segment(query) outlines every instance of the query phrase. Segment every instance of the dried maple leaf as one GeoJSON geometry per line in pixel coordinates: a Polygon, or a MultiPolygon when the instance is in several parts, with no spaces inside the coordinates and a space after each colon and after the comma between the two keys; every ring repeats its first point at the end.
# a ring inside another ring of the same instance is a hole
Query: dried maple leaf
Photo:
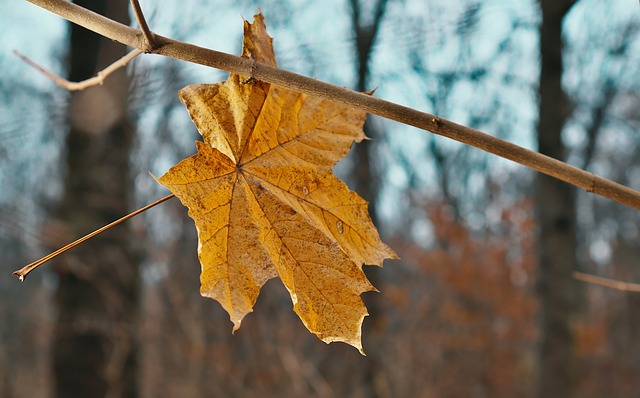
{"type": "MultiPolygon", "coordinates": [[[[365,113],[322,99],[233,74],[224,83],[190,85],[179,93],[204,140],[197,143],[198,153],[175,166],[157,180],[172,191],[188,209],[195,222],[199,237],[198,254],[202,265],[201,294],[219,301],[229,315],[236,331],[246,313],[250,312],[265,281],[278,276],[290,293],[295,310],[307,328],[325,342],[343,341],[361,350],[361,324],[367,312],[359,294],[375,289],[366,278],[361,268],[363,264],[381,265],[385,258],[395,258],[395,254],[381,240],[369,217],[366,202],[332,174],[332,166],[349,151],[353,141],[359,142],[365,138],[362,129],[365,113]]],[[[243,56],[276,66],[273,48],[261,15],[256,15],[254,23],[245,22],[244,31],[243,56]]]]}

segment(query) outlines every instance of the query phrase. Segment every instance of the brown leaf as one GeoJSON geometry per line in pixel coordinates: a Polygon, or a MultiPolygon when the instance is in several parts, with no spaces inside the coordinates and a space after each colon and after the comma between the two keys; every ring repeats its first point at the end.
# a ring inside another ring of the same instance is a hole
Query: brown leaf
{"type": "MultiPolygon", "coordinates": [[[[197,143],[197,154],[180,162],[158,180],[180,199],[195,222],[199,239],[198,253],[202,266],[201,293],[220,302],[230,316],[236,330],[247,313],[251,312],[261,288],[267,280],[278,276],[289,291],[295,310],[307,328],[325,342],[343,341],[361,350],[361,324],[367,312],[359,294],[375,289],[366,278],[361,268],[362,264],[381,265],[385,258],[395,258],[396,254],[382,242],[368,214],[367,203],[332,174],[332,168],[349,150],[354,141],[359,142],[365,138],[362,127],[366,114],[329,101],[232,74],[227,81],[213,85],[205,84],[188,86],[179,93],[204,140],[197,143]]],[[[256,15],[254,23],[245,22],[243,56],[276,66],[271,39],[267,34],[262,15],[256,15]]]]}

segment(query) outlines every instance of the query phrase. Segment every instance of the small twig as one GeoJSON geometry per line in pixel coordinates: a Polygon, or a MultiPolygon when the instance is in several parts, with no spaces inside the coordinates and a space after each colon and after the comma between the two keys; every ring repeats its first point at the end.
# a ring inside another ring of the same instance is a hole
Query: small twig
{"type": "Polygon", "coordinates": [[[149,53],[153,51],[156,47],[156,41],[154,35],[149,28],[145,18],[138,0],[131,0],[131,4],[136,18],[145,38],[147,46],[146,45],[145,53],[149,53]]]}
{"type": "Polygon", "coordinates": [[[165,201],[174,197],[175,195],[171,194],[143,207],[111,223],[96,230],[73,242],[45,256],[40,259],[29,264],[17,271],[13,272],[13,275],[17,277],[22,281],[23,281],[29,273],[41,265],[50,260],[70,249],[119,224],[165,201]]]}
{"type": "Polygon", "coordinates": [[[80,82],[71,82],[48,70],[15,49],[13,53],[26,63],[53,81],[57,85],[70,91],[76,91],[85,89],[92,86],[101,85],[108,76],[117,70],[126,66],[132,59],[144,52],[138,49],[135,49],[130,52],[103,70],[97,73],[97,76],[80,82]]]}
{"type": "Polygon", "coordinates": [[[606,287],[622,291],[640,293],[640,283],[635,283],[625,282],[607,278],[597,276],[576,271],[573,273],[573,277],[578,280],[588,283],[592,284],[606,287]]]}

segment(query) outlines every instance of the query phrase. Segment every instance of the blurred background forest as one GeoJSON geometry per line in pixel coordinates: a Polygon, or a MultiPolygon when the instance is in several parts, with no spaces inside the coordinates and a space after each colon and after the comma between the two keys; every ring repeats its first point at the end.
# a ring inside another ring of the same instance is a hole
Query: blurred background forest
{"type": "MultiPolygon", "coordinates": [[[[0,397],[106,396],[123,397],[302,397],[568,397],[640,397],[640,295],[583,284],[570,276],[576,270],[626,281],[640,281],[640,215],[637,211],[545,178],[505,160],[428,133],[370,116],[365,131],[373,140],[357,146],[335,171],[366,200],[382,235],[403,259],[366,272],[382,293],[363,295],[372,315],[365,320],[363,340],[367,358],[345,344],[326,345],[307,332],[292,310],[288,294],[276,279],[265,286],[255,309],[233,337],[228,317],[216,302],[201,297],[194,225],[178,201],[172,200],[65,254],[20,284],[10,272],[166,193],[148,174],[160,175],[179,160],[194,153],[198,135],[176,93],[187,84],[223,81],[227,73],[156,56],[143,54],[101,86],[71,94],[35,72],[11,53],[15,49],[73,82],[88,78],[126,53],[126,48],[93,35],[23,1],[0,2],[0,349],[0,397]]],[[[250,20],[258,5],[264,14],[280,67],[360,91],[376,88],[376,96],[440,115],[560,159],[640,190],[640,8],[637,0],[520,0],[407,0],[253,1],[191,0],[178,2],[145,0],[141,3],[152,30],[169,37],[236,54],[240,53],[243,17],[250,20]]],[[[126,0],[76,2],[135,27],[126,0]]]]}

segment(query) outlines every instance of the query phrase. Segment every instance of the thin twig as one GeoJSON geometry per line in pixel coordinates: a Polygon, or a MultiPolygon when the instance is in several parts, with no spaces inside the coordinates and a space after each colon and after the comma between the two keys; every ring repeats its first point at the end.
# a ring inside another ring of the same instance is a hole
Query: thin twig
{"type": "MultiPolygon", "coordinates": [[[[609,180],[592,174],[558,160],[479,131],[430,114],[397,104],[280,69],[248,59],[204,48],[155,35],[156,45],[153,53],[217,68],[232,73],[288,88],[300,92],[336,101],[348,106],[441,135],[518,163],[586,190],[640,210],[640,192],[609,180]]],[[[144,50],[146,46],[146,39],[142,32],[112,20],[65,0],[26,0],[68,20],[104,36],[130,46],[144,50]]]]}
{"type": "Polygon", "coordinates": [[[155,37],[149,28],[145,18],[138,0],[131,0],[131,4],[136,18],[147,43],[147,47],[144,52],[149,53],[155,49],[156,45],[155,37]]]}
{"type": "Polygon", "coordinates": [[[592,284],[606,287],[622,291],[633,292],[640,293],[640,283],[635,283],[625,282],[607,278],[597,276],[576,271],[573,273],[573,277],[578,280],[588,283],[592,284]]]}
{"type": "Polygon", "coordinates": [[[85,89],[92,86],[101,85],[108,76],[117,70],[125,66],[137,56],[144,52],[138,49],[135,49],[130,52],[103,70],[97,73],[97,76],[91,78],[80,82],[72,82],[67,80],[43,67],[23,54],[16,50],[13,51],[15,55],[19,57],[23,61],[50,79],[59,86],[71,91],[76,91],[85,89]]]}
{"type": "Polygon", "coordinates": [[[41,265],[70,249],[103,232],[149,209],[174,197],[175,195],[171,194],[143,207],[117,220],[94,231],[71,243],[45,256],[38,260],[33,262],[14,272],[13,275],[18,277],[22,282],[29,273],[41,265]]]}

